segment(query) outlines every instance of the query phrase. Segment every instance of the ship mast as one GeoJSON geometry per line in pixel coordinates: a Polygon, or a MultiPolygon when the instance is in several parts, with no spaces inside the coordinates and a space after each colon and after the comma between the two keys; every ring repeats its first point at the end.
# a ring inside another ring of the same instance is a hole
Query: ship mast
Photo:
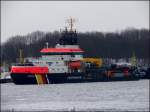
{"type": "Polygon", "coordinates": [[[69,26],[68,30],[66,26],[64,33],[63,31],[61,38],[59,40],[59,44],[62,45],[77,45],[77,34],[75,29],[73,28],[74,26],[75,19],[71,18],[69,19],[66,20],[66,21],[68,24],[68,28],[69,26]]]}
{"type": "Polygon", "coordinates": [[[69,22],[70,31],[72,32],[73,31],[73,27],[75,22],[75,19],[71,17],[70,19],[67,19],[68,24],[69,22]]]}

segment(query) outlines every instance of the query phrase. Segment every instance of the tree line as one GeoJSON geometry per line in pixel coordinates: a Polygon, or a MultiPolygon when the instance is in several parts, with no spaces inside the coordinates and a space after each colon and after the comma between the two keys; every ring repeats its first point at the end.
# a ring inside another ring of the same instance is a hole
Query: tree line
{"type": "MultiPolygon", "coordinates": [[[[137,29],[133,28],[131,29],[127,29],[120,32],[106,32],[108,33],[100,32],[88,32],[82,33],[84,32],[78,32],[78,42],[80,46],[85,52],[85,57],[92,57],[111,58],[116,58],[114,59],[123,58],[130,58],[134,51],[134,53],[137,58],[148,59],[149,59],[150,55],[149,56],[150,46],[150,41],[149,30],[147,29],[137,29]]],[[[40,50],[47,45],[44,43],[48,42],[49,43],[49,47],[53,47],[58,43],[59,39],[61,36],[61,32],[57,31],[51,32],[47,32],[47,33],[39,31],[38,31],[30,33],[24,36],[19,35],[9,38],[6,42],[1,44],[1,61],[4,61],[8,63],[16,62],[16,59],[19,58],[19,50],[22,49],[24,57],[39,57],[40,55],[40,50]]]]}

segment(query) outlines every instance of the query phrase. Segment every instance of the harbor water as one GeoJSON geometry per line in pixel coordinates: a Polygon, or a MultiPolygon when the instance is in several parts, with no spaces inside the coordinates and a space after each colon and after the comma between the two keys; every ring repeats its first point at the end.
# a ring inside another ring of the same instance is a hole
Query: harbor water
{"type": "Polygon", "coordinates": [[[1,111],[149,111],[149,80],[145,79],[145,80],[131,81],[127,81],[105,82],[101,82],[79,83],[71,83],[59,84],[37,85],[16,85],[12,83],[5,83],[1,84],[1,111]]]}

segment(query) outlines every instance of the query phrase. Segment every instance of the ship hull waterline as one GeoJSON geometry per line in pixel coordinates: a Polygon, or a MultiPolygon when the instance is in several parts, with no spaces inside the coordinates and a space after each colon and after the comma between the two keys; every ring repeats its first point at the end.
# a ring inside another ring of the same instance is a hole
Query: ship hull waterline
{"type": "Polygon", "coordinates": [[[65,83],[71,83],[88,82],[97,82],[118,81],[124,81],[137,80],[141,79],[138,77],[133,75],[129,76],[119,77],[107,77],[103,75],[98,75],[100,74],[96,75],[88,74],[88,75],[84,73],[56,73],[40,74],[23,73],[11,73],[10,76],[11,74],[12,81],[16,84],[48,84],[65,83]]]}

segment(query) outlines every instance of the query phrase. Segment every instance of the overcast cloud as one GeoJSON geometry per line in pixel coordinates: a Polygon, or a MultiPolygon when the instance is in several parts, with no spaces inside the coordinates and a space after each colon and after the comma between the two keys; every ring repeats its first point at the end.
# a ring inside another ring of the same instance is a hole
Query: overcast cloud
{"type": "Polygon", "coordinates": [[[130,27],[139,28],[137,29],[145,28],[149,29],[149,1],[109,1],[106,2],[102,1],[48,1],[2,1],[1,4],[1,40],[2,42],[6,41],[9,37],[17,35],[25,35],[34,31],[40,30],[41,31],[47,32],[56,30],[60,30],[60,28],[64,28],[66,25],[65,21],[70,17],[74,17],[77,21],[75,25],[75,28],[76,26],[78,32],[93,31],[109,32],[120,31],[126,28],[130,27]]]}

